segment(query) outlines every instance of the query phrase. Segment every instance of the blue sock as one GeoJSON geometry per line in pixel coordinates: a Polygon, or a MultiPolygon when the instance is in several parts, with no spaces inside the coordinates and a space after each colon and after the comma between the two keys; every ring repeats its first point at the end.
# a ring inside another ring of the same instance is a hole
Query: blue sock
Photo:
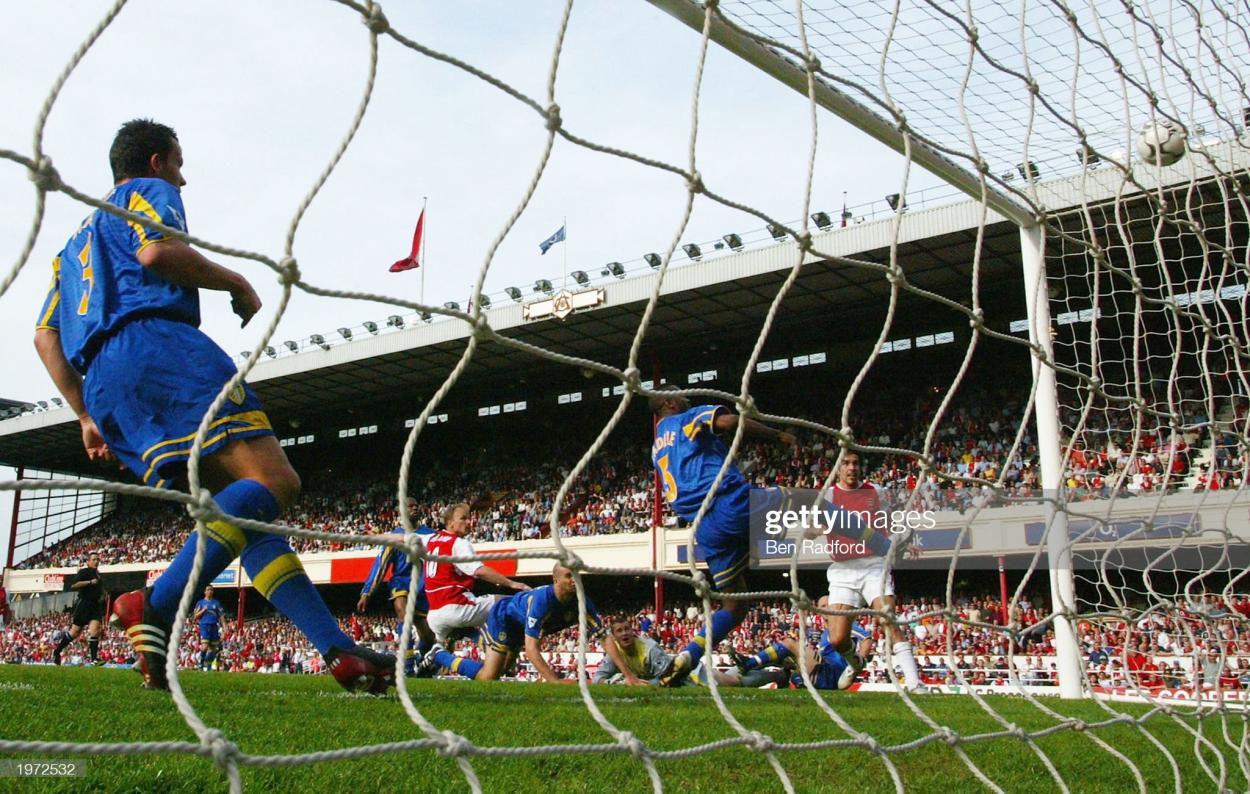
{"type": "Polygon", "coordinates": [[[745,663],[745,667],[748,671],[776,664],[790,656],[790,651],[782,642],[774,642],[749,658],[745,663]]]}
{"type": "Polygon", "coordinates": [[[248,544],[242,554],[243,565],[257,590],[302,631],[323,656],[332,648],[347,650],[355,647],[355,642],[344,633],[311,582],[285,538],[272,534],[247,531],[248,544]]]}
{"type": "MultiPolygon", "coordinates": [[[[739,617],[724,609],[713,612],[711,621],[712,629],[711,647],[715,647],[740,621],[739,617]]],[[[706,625],[698,631],[696,636],[687,646],[684,650],[690,655],[692,666],[697,666],[705,650],[706,643],[705,633],[706,625]]]]}
{"type": "Polygon", "coordinates": [[[417,646],[417,651],[423,655],[429,651],[433,646],[433,641],[425,640],[419,640],[417,646]]]}
{"type": "MultiPolygon", "coordinates": [[[[240,529],[224,521],[214,521],[206,525],[205,532],[206,553],[200,576],[193,591],[198,594],[243,551],[247,543],[247,535],[240,529]]],[[[150,602],[160,619],[171,622],[177,613],[178,602],[191,571],[196,550],[197,532],[192,532],[179,553],[153,585],[150,602]]],[[[214,498],[221,510],[232,515],[263,521],[273,521],[280,512],[276,500],[264,486],[253,480],[238,480],[218,492],[214,498]]]]}
{"type": "Polygon", "coordinates": [[[446,668],[454,674],[460,675],[469,678],[475,678],[477,674],[483,668],[483,663],[466,658],[457,656],[450,651],[444,650],[435,654],[434,659],[441,667],[446,668]]]}

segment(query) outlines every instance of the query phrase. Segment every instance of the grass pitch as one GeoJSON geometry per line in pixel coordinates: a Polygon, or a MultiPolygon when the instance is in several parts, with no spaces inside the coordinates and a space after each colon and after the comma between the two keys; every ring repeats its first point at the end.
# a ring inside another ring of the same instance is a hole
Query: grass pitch
{"type": "MultiPolygon", "coordinates": [[[[188,697],[206,724],[219,728],[246,753],[258,754],[299,753],[422,738],[395,698],[361,698],[343,694],[329,677],[187,672],[182,678],[188,697]]],[[[140,690],[137,675],[127,670],[0,666],[0,739],[90,742],[196,741],[167,694],[140,690]]],[[[409,682],[416,706],[440,729],[452,729],[481,747],[610,742],[585,709],[575,686],[419,680],[409,682]]],[[[468,789],[454,762],[428,750],[275,769],[243,767],[243,784],[251,791],[445,792],[468,789]]],[[[606,717],[656,750],[674,750],[735,736],[703,689],[660,690],[599,686],[591,688],[606,717]]],[[[635,792],[651,789],[642,764],[625,753],[472,759],[485,791],[635,792]]],[[[210,761],[195,755],[91,756],[85,778],[38,781],[0,779],[0,791],[220,791],[226,788],[224,774],[210,761]]],[[[1150,791],[1217,792],[1194,752],[1194,737],[1167,715],[1156,714],[1146,723],[1150,733],[1172,751],[1182,778],[1177,782],[1165,756],[1136,728],[1118,724],[1095,732],[1139,767],[1150,791]]],[[[685,792],[770,792],[782,789],[766,758],[748,748],[732,747],[685,759],[656,761],[666,790],[685,792]]],[[[767,733],[780,742],[818,741],[846,737],[801,691],[722,690],[729,707],[746,728],[767,733]]],[[[777,753],[799,792],[895,790],[880,758],[861,748],[777,753]]],[[[1037,740],[1073,792],[1129,792],[1139,790],[1130,769],[1082,734],[1067,730],[1037,740]]],[[[884,745],[898,745],[932,733],[895,695],[874,693],[828,694],[828,701],[849,724],[874,736],[884,745]]],[[[1037,754],[1016,738],[966,743],[965,752],[1006,792],[1048,792],[1058,790],[1037,754]]],[[[983,789],[947,744],[934,742],[893,756],[908,791],[953,793],[983,789]]],[[[931,718],[965,735],[1002,730],[969,696],[933,696],[916,700],[931,718]]],[[[1246,743],[1246,721],[1235,712],[1222,727],[1218,718],[1203,719],[1200,730],[1221,752],[1229,791],[1247,786],[1233,745],[1246,743]]],[[[1055,723],[1022,699],[1005,696],[990,699],[996,711],[1027,730],[1042,729],[1055,723]]],[[[1045,700],[1056,711],[1092,722],[1112,716],[1095,703],[1045,700]]],[[[1116,710],[1140,716],[1147,708],[1117,704],[1116,710]]],[[[1218,774],[1220,759],[1207,750],[1205,764],[1218,774]]]]}

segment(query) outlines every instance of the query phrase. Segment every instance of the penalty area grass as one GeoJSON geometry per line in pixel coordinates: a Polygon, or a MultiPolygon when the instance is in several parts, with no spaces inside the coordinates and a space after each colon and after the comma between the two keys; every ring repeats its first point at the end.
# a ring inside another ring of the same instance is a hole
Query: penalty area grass
{"type": "MultiPolygon", "coordinates": [[[[395,697],[374,698],[344,694],[330,677],[186,672],[180,677],[189,700],[205,724],[221,731],[245,753],[260,755],[305,753],[424,738],[395,697]]],[[[1121,724],[1083,733],[1067,729],[1036,739],[1036,750],[1014,736],[967,743],[961,748],[987,776],[1006,792],[1051,792],[1059,789],[1038,752],[1046,756],[1072,792],[1136,792],[1139,787],[1129,766],[1097,745],[1088,733],[1100,737],[1137,766],[1149,791],[1218,792],[1195,753],[1195,737],[1171,716],[1155,712],[1144,728],[1168,749],[1180,769],[1178,782],[1166,756],[1137,727],[1121,724]]],[[[81,742],[196,741],[167,693],[144,691],[130,670],[0,665],[0,739],[81,742]]],[[[414,705],[441,730],[452,730],[481,747],[529,747],[552,744],[606,744],[612,741],[586,710],[576,686],[410,679],[414,705]]],[[[428,748],[347,761],[329,761],[284,768],[242,766],[243,787],[253,791],[456,791],[468,788],[455,762],[428,748]]],[[[701,687],[672,690],[595,686],[591,692],[607,718],[657,751],[671,751],[737,736],[701,687]]],[[[471,758],[485,791],[635,792],[651,790],[643,764],[625,752],[471,758]]],[[[226,790],[226,776],[210,759],[186,754],[84,756],[58,752],[41,760],[87,758],[85,777],[37,781],[0,778],[0,791],[138,791],[193,792],[226,790]]],[[[848,738],[806,692],[721,689],[727,706],[746,729],[770,735],[776,742],[811,742],[848,738]]],[[[655,761],[665,789],[684,792],[779,792],[781,783],[762,753],[737,745],[685,758],[655,761]]],[[[893,781],[879,756],[862,747],[776,752],[797,791],[894,792],[893,781]]],[[[851,727],[870,734],[884,746],[902,745],[935,733],[893,693],[825,693],[826,701],[851,727]]],[[[947,743],[939,740],[891,756],[908,791],[947,793],[986,790],[947,743]]],[[[1182,718],[1217,749],[1204,749],[1205,766],[1231,789],[1244,789],[1244,775],[1226,738],[1242,743],[1247,724],[1240,712],[1225,717],[1182,718]]],[[[965,695],[927,695],[913,699],[931,719],[965,736],[1001,731],[1004,727],[965,695]]],[[[1056,721],[1019,697],[993,696],[986,700],[1005,720],[1031,732],[1055,725],[1056,721]]],[[[1093,702],[1041,701],[1056,712],[1093,723],[1116,716],[1093,702]]],[[[1139,716],[1151,710],[1144,705],[1109,704],[1116,712],[1139,716]]],[[[34,760],[28,752],[0,758],[34,760]]]]}

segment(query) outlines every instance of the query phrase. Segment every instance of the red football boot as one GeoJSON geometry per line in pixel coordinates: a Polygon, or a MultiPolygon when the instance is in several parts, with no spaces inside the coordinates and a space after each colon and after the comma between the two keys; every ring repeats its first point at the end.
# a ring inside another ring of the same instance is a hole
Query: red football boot
{"type": "Polygon", "coordinates": [[[358,645],[350,650],[332,648],[325,657],[330,671],[337,682],[350,692],[365,692],[376,695],[384,694],[390,686],[394,685],[396,660],[392,655],[378,653],[363,646],[358,645]]]}
{"type": "Polygon", "coordinates": [[[149,588],[130,592],[116,598],[113,603],[110,624],[124,631],[136,654],[137,660],[134,668],[143,676],[145,688],[168,690],[165,668],[167,652],[167,642],[170,626],[157,618],[150,608],[148,601],[149,588]]]}

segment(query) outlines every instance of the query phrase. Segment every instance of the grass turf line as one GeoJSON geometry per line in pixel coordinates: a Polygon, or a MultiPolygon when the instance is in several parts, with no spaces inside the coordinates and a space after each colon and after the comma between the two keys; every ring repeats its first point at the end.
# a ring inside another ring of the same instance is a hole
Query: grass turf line
{"type": "MultiPolygon", "coordinates": [[[[182,678],[188,697],[206,724],[220,729],[245,752],[256,754],[298,753],[422,738],[396,698],[362,698],[345,695],[328,676],[187,673],[182,678]]],[[[0,666],[0,738],[78,742],[196,741],[167,694],[140,690],[136,674],[126,670],[0,666]]],[[[479,746],[525,746],[609,742],[571,686],[420,680],[408,684],[416,705],[439,729],[452,729],[479,746]]],[[[251,791],[442,791],[467,789],[455,763],[430,749],[279,769],[243,767],[244,786],[251,791]]],[[[736,735],[700,687],[676,691],[598,686],[593,693],[607,717],[657,750],[675,750],[736,735]]],[[[550,790],[618,793],[650,790],[643,765],[625,753],[472,759],[486,792],[550,790]]],[[[92,756],[85,778],[38,782],[0,779],[0,791],[220,791],[226,788],[224,775],[210,761],[194,755],[92,756]]],[[[802,691],[721,690],[733,714],[749,729],[766,733],[781,743],[847,738],[802,691]]],[[[687,792],[778,791],[781,786],[764,756],[741,746],[656,764],[667,790],[687,792]]],[[[797,790],[815,792],[849,788],[859,792],[894,791],[881,759],[861,748],[778,753],[797,790]]],[[[1131,770],[1083,735],[1070,730],[1037,741],[1073,792],[1136,792],[1131,770]]],[[[828,694],[827,699],[844,719],[886,745],[904,743],[933,733],[892,693],[828,694]]],[[[974,762],[1006,792],[1050,792],[1058,789],[1037,754],[1017,738],[1006,738],[963,745],[974,762]]],[[[950,748],[940,741],[893,756],[908,791],[947,793],[984,790],[950,748]]],[[[1149,791],[1172,791],[1177,787],[1166,759],[1135,727],[1113,726],[1096,733],[1140,767],[1149,791]]],[[[1184,792],[1218,791],[1195,757],[1193,736],[1161,713],[1146,724],[1177,760],[1184,792]]],[[[965,735],[1003,730],[967,696],[928,696],[916,700],[931,718],[965,735]]],[[[1247,721],[1235,711],[1221,727],[1219,717],[1202,720],[1202,731],[1223,754],[1229,789],[1246,789],[1246,778],[1222,728],[1236,745],[1245,741],[1247,721]]],[[[1020,698],[990,697],[994,710],[1027,730],[1039,730],[1055,723],[1020,698]]],[[[1043,701],[1056,711],[1092,722],[1114,716],[1092,702],[1043,701]]],[[[1118,704],[1115,710],[1140,716],[1147,708],[1118,704]]],[[[1217,770],[1216,755],[1207,752],[1207,766],[1217,770]]]]}

